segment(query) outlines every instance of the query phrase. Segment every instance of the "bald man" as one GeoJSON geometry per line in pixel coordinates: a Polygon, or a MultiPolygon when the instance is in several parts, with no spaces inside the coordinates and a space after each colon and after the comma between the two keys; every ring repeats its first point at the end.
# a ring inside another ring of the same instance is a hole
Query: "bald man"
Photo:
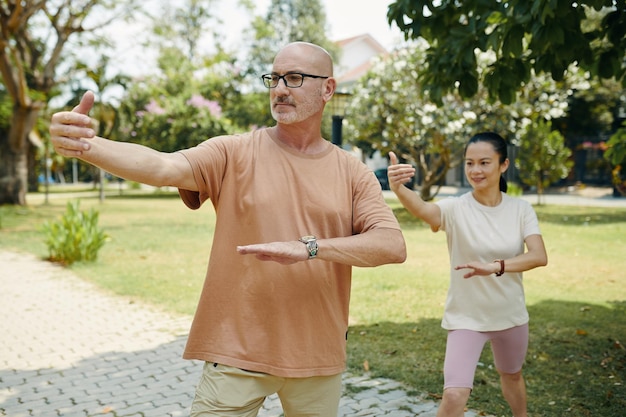
{"type": "Polygon", "coordinates": [[[275,57],[272,72],[261,77],[269,92],[271,109],[276,125],[244,134],[214,137],[197,146],[172,153],[164,153],[132,143],[112,141],[95,136],[88,113],[94,103],[93,93],[87,92],[74,110],[53,115],[50,130],[52,143],[60,155],[79,158],[122,178],[156,186],[176,186],[185,205],[195,210],[209,199],[218,213],[206,278],[183,357],[206,362],[192,406],[191,416],[256,416],[268,394],[278,393],[286,416],[336,416],[341,392],[341,375],[346,365],[346,347],[352,266],[369,267],[405,261],[406,249],[400,227],[384,199],[374,174],[356,158],[321,137],[322,111],[336,90],[332,59],[324,49],[311,43],[297,42],[286,45],[275,57]]]}

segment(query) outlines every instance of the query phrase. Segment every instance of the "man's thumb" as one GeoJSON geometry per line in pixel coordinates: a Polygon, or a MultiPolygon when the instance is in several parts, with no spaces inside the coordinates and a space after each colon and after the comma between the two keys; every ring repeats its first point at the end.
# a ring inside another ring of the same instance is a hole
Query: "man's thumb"
{"type": "Polygon", "coordinates": [[[72,111],[87,115],[91,109],[94,103],[95,99],[93,92],[87,90],[83,96],[80,102],[72,111]]]}
{"type": "Polygon", "coordinates": [[[393,152],[389,152],[390,162],[391,165],[394,165],[398,163],[398,160],[396,154],[393,152]]]}

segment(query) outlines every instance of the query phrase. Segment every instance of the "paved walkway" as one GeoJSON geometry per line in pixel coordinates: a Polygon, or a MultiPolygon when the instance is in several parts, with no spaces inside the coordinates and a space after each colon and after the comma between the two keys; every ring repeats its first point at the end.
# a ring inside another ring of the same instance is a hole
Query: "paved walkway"
{"type": "MultiPolygon", "coordinates": [[[[201,362],[183,360],[181,356],[191,318],[171,316],[148,306],[140,305],[122,297],[110,296],[63,268],[38,259],[32,255],[0,251],[0,383],[0,415],[11,417],[37,416],[42,417],[62,416],[71,417],[99,416],[122,417],[149,417],[188,416],[196,384],[201,372],[201,362]]],[[[435,417],[437,404],[406,393],[401,385],[393,381],[345,374],[340,416],[354,416],[435,417]]],[[[260,417],[278,417],[283,415],[278,399],[273,395],[267,399],[260,417]]],[[[472,411],[466,416],[477,416],[472,411]]]]}

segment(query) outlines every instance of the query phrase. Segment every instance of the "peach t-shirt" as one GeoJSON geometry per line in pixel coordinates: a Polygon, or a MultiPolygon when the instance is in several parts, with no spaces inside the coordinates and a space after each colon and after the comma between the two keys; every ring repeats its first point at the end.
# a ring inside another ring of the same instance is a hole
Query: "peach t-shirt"
{"type": "Polygon", "coordinates": [[[194,148],[181,151],[191,164],[199,192],[179,191],[184,203],[195,209],[210,198],[218,214],[206,278],[183,358],[215,362],[247,370],[287,377],[301,377],[338,374],[344,370],[352,267],[315,259],[290,265],[259,261],[252,255],[238,255],[235,246],[274,241],[291,241],[305,235],[314,235],[319,239],[349,236],[377,228],[400,229],[397,221],[384,201],[379,184],[371,170],[350,154],[329,143],[325,151],[316,155],[301,154],[272,139],[264,128],[247,134],[212,138],[194,148]]]}

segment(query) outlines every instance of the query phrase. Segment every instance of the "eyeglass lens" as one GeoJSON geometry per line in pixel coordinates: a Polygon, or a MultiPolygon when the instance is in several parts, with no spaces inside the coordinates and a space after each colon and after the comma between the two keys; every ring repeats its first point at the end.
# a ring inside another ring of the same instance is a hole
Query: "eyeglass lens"
{"type": "Polygon", "coordinates": [[[283,79],[287,87],[292,88],[296,87],[300,87],[303,83],[303,75],[296,73],[291,73],[280,76],[275,74],[268,75],[263,77],[264,82],[268,88],[276,88],[281,79],[283,79]]]}

